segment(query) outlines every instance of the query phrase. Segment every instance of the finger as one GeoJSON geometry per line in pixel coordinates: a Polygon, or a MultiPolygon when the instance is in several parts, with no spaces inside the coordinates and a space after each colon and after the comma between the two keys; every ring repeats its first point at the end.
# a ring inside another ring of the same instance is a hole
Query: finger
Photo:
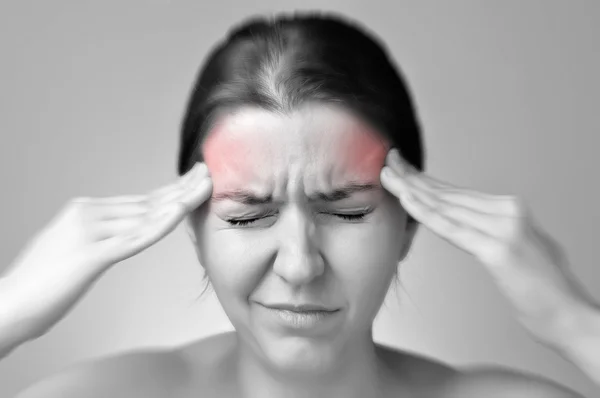
{"type": "Polygon", "coordinates": [[[405,178],[405,183],[409,192],[419,192],[421,197],[430,205],[433,206],[438,202],[447,202],[462,207],[467,208],[477,213],[490,215],[503,216],[511,215],[512,209],[512,203],[515,197],[506,195],[492,195],[483,193],[470,189],[453,186],[448,184],[444,187],[439,186],[435,187],[429,183],[426,176],[413,176],[405,178]]]}
{"type": "Polygon", "coordinates": [[[401,196],[402,205],[411,216],[441,238],[451,244],[473,255],[478,256],[478,248],[487,247],[496,242],[495,238],[470,225],[460,223],[454,219],[446,216],[444,213],[437,210],[426,205],[423,201],[419,201],[415,196],[406,193],[401,196]]]}
{"type": "MultiPolygon", "coordinates": [[[[207,171],[206,167],[204,163],[196,163],[186,174],[182,176],[176,181],[151,192],[167,192],[177,187],[187,184],[197,176],[205,174],[207,171]]],[[[93,198],[93,204],[98,206],[105,205],[110,205],[128,203],[142,202],[147,198],[148,194],[143,194],[141,195],[127,195],[110,197],[100,198],[93,198]]]]}
{"type": "Polygon", "coordinates": [[[432,197],[427,195],[427,193],[417,191],[413,193],[412,197],[415,204],[421,204],[429,209],[429,211],[439,213],[439,216],[447,219],[454,224],[461,228],[469,229],[493,239],[498,240],[502,240],[509,234],[513,227],[514,223],[514,219],[501,214],[492,214],[480,211],[471,207],[467,207],[459,203],[447,201],[442,197],[432,197]]]}
{"type": "Polygon", "coordinates": [[[398,155],[390,154],[389,158],[390,168],[394,171],[397,176],[405,181],[406,189],[411,190],[420,190],[441,198],[446,201],[469,208],[482,213],[502,215],[510,215],[514,210],[513,201],[515,200],[514,196],[508,195],[494,195],[485,193],[451,184],[447,182],[436,179],[423,172],[417,170],[409,164],[401,159],[398,155]]]}
{"type": "Polygon", "coordinates": [[[410,172],[405,178],[406,182],[410,188],[421,190],[442,198],[447,201],[463,205],[463,206],[472,208],[485,213],[498,214],[504,214],[510,210],[510,202],[514,200],[514,196],[508,195],[499,195],[489,194],[463,187],[442,182],[424,173],[416,172],[410,172]]]}
{"type": "Polygon", "coordinates": [[[431,188],[443,188],[452,187],[452,185],[444,181],[439,180],[429,176],[423,172],[418,170],[405,160],[401,158],[397,150],[393,149],[388,154],[386,158],[386,165],[392,169],[400,178],[408,179],[413,177],[414,175],[418,175],[426,181],[431,188]]]}
{"type": "Polygon", "coordinates": [[[176,193],[168,200],[166,200],[149,211],[141,215],[119,218],[109,219],[95,224],[93,235],[96,240],[101,240],[108,239],[114,236],[140,233],[144,234],[145,229],[154,227],[152,221],[164,213],[174,206],[182,212],[181,214],[177,213],[169,213],[176,217],[181,217],[172,221],[177,223],[188,213],[199,206],[209,198],[212,190],[212,180],[206,176],[200,183],[184,192],[176,193]]]}
{"type": "Polygon", "coordinates": [[[171,191],[164,193],[163,195],[150,200],[152,207],[160,207],[164,205],[167,205],[175,201],[180,201],[184,198],[194,197],[198,194],[204,191],[208,183],[211,182],[211,178],[206,175],[202,177],[200,176],[190,182],[185,186],[179,187],[171,191]]]}
{"type": "Polygon", "coordinates": [[[123,204],[130,203],[134,203],[143,201],[146,197],[146,195],[124,195],[120,196],[104,197],[94,198],[90,198],[91,202],[95,205],[101,206],[104,205],[123,204]]]}
{"type": "Polygon", "coordinates": [[[435,193],[441,200],[468,208],[479,213],[484,214],[492,215],[500,217],[510,217],[514,212],[515,202],[519,200],[513,195],[491,195],[468,189],[452,189],[450,190],[441,190],[435,193]]]}
{"type": "Polygon", "coordinates": [[[185,192],[190,189],[207,174],[207,169],[205,165],[201,163],[197,163],[191,170],[175,182],[151,192],[150,194],[144,195],[131,195],[103,198],[95,198],[90,200],[92,216],[95,220],[101,221],[121,218],[142,216],[153,209],[165,203],[169,202],[174,198],[181,195],[185,192]]]}
{"type": "MultiPolygon", "coordinates": [[[[412,197],[410,202],[415,205],[419,205],[418,210],[422,207],[426,208],[430,212],[440,213],[434,217],[443,217],[459,227],[472,229],[479,233],[498,239],[502,239],[510,230],[512,223],[512,219],[501,214],[492,214],[480,211],[476,208],[463,205],[460,201],[448,201],[444,195],[436,195],[424,190],[406,188],[407,184],[405,180],[400,179],[392,173],[390,177],[384,177],[382,183],[386,189],[400,199],[402,204],[406,203],[407,197],[412,197]]],[[[422,222],[425,223],[432,217],[429,217],[422,222]]]]}
{"type": "Polygon", "coordinates": [[[181,203],[175,202],[170,205],[161,208],[146,219],[143,227],[133,230],[128,233],[116,234],[104,240],[97,242],[94,246],[93,254],[101,262],[107,264],[113,264],[119,262],[136,255],[159,241],[175,229],[182,217],[183,211],[181,203]]]}
{"type": "Polygon", "coordinates": [[[93,210],[94,214],[94,220],[101,222],[111,220],[116,220],[133,217],[142,217],[150,211],[151,211],[151,206],[146,197],[142,197],[137,201],[116,203],[109,206],[104,204],[101,208],[97,208],[93,210]]]}
{"type": "Polygon", "coordinates": [[[111,238],[115,236],[119,236],[131,234],[137,230],[145,227],[149,218],[153,218],[155,215],[160,213],[157,211],[145,213],[144,215],[109,219],[103,221],[95,224],[92,232],[91,230],[92,237],[95,241],[99,241],[111,238]]]}
{"type": "Polygon", "coordinates": [[[208,175],[208,169],[204,163],[198,163],[185,175],[173,183],[150,192],[148,196],[151,202],[156,200],[160,201],[165,195],[168,195],[175,191],[181,191],[187,189],[208,175]]]}
{"type": "Polygon", "coordinates": [[[417,169],[411,164],[401,157],[396,149],[392,149],[388,154],[386,158],[386,165],[390,167],[399,177],[411,181],[416,180],[420,182],[419,187],[430,189],[437,189],[442,188],[450,190],[461,190],[465,188],[450,183],[433,177],[426,173],[417,169]]]}
{"type": "Polygon", "coordinates": [[[196,209],[207,201],[211,197],[212,193],[213,185],[211,177],[205,177],[199,184],[192,189],[182,195],[182,196],[178,201],[184,205],[185,213],[181,216],[184,216],[188,213],[196,209]]]}

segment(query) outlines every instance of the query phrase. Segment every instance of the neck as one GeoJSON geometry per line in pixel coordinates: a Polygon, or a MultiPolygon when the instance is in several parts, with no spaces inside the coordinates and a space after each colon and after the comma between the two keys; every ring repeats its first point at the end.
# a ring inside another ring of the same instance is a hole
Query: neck
{"type": "Polygon", "coordinates": [[[272,368],[238,338],[237,351],[237,384],[240,390],[240,396],[250,398],[291,397],[289,398],[324,397],[330,398],[339,397],[351,398],[356,397],[379,397],[383,390],[385,367],[372,338],[372,331],[370,330],[363,336],[357,337],[354,341],[347,343],[347,346],[331,368],[310,372],[300,373],[296,371],[285,372],[272,368]]]}

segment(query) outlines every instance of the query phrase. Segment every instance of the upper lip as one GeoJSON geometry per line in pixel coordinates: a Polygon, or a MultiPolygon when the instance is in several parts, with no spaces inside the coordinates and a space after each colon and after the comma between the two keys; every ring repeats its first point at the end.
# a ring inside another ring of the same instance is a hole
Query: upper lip
{"type": "Polygon", "coordinates": [[[300,304],[278,303],[271,304],[260,304],[266,307],[274,309],[286,310],[298,312],[307,311],[325,311],[332,312],[337,310],[337,308],[325,307],[327,306],[312,304],[300,304]]]}

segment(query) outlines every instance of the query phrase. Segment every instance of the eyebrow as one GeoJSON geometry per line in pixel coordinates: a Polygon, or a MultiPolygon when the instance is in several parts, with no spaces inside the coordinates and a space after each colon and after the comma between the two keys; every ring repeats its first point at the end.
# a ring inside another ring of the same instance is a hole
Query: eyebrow
{"type": "MultiPolygon", "coordinates": [[[[309,196],[309,201],[336,202],[348,198],[355,193],[375,190],[378,186],[373,183],[360,183],[352,182],[342,187],[329,192],[317,192],[309,196]]],[[[249,191],[239,190],[235,190],[216,194],[215,194],[211,200],[217,202],[225,200],[230,200],[247,205],[262,205],[272,203],[273,199],[271,194],[264,196],[259,196],[249,191]]]]}

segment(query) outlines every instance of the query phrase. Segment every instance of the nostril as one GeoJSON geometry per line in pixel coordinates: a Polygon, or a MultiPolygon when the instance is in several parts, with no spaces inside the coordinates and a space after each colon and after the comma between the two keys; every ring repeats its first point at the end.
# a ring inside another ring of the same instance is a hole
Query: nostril
{"type": "Polygon", "coordinates": [[[324,259],[316,252],[300,254],[296,253],[296,254],[288,251],[287,253],[280,253],[276,259],[273,268],[275,273],[291,284],[297,285],[309,283],[320,276],[324,273],[324,259]]]}

